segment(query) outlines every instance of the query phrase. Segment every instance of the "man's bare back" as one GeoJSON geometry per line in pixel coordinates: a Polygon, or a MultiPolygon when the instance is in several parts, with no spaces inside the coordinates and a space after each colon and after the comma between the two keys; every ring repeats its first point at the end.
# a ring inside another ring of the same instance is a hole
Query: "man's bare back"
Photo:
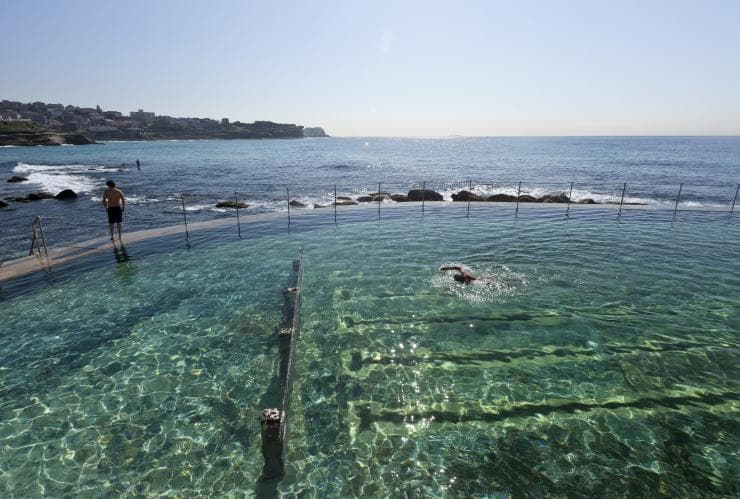
{"type": "Polygon", "coordinates": [[[105,208],[118,207],[123,206],[121,205],[126,202],[122,191],[117,188],[113,187],[106,190],[103,195],[103,203],[105,208]]]}

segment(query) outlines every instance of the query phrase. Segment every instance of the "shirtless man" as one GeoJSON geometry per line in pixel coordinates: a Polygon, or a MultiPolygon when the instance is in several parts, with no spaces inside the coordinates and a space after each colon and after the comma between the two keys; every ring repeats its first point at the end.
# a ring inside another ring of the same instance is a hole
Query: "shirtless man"
{"type": "Polygon", "coordinates": [[[102,199],[103,206],[107,210],[111,240],[114,240],[114,224],[117,224],[119,240],[122,239],[122,222],[123,212],[125,208],[125,198],[121,190],[117,188],[115,182],[109,179],[105,184],[109,187],[104,193],[102,199]]]}
{"type": "Polygon", "coordinates": [[[480,279],[465,271],[462,266],[443,266],[438,270],[443,271],[453,270],[458,272],[453,277],[456,281],[467,284],[471,283],[480,279]]]}

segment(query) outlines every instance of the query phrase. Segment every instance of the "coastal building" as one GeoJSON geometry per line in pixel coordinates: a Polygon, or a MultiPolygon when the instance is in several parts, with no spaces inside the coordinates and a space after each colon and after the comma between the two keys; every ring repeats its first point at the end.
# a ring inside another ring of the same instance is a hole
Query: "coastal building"
{"type": "Polygon", "coordinates": [[[144,109],[140,109],[134,112],[130,112],[130,118],[135,121],[143,123],[148,125],[154,122],[155,116],[155,112],[146,112],[142,110],[144,109]]]}

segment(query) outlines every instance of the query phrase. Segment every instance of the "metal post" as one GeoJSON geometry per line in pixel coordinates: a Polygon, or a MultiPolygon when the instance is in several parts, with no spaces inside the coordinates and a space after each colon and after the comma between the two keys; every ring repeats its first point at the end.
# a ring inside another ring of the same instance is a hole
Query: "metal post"
{"type": "MultiPolygon", "coordinates": [[[[29,252],[29,256],[33,255],[34,249],[34,245],[36,244],[37,238],[36,228],[35,224],[36,220],[32,223],[32,229],[33,233],[32,240],[29,252]]],[[[37,215],[36,219],[40,218],[37,215]]]]}
{"type": "Polygon", "coordinates": [[[289,188],[286,187],[287,203],[288,220],[288,224],[289,226],[291,222],[290,209],[290,199],[289,188]]]}
{"type": "Polygon", "coordinates": [[[518,184],[517,197],[515,213],[516,216],[518,214],[518,210],[520,197],[521,189],[521,180],[518,184]]]}
{"type": "Polygon", "coordinates": [[[381,188],[381,184],[379,181],[378,186],[378,217],[380,220],[380,216],[381,206],[382,197],[380,194],[381,188]]]}
{"type": "Polygon", "coordinates": [[[622,209],[624,198],[625,193],[626,189],[626,183],[627,185],[626,181],[623,185],[623,188],[620,201],[618,217],[619,215],[621,218],[622,209]]]}
{"type": "Polygon", "coordinates": [[[570,190],[568,198],[567,208],[566,213],[566,217],[570,216],[569,215],[569,209],[570,207],[572,194],[573,188],[574,183],[572,181],[570,185],[570,190]]]}
{"type": "Polygon", "coordinates": [[[680,199],[682,188],[683,183],[680,183],[680,184],[674,208],[674,216],[675,218],[680,199]]]}
{"type": "Polygon", "coordinates": [[[734,198],[733,199],[731,208],[730,212],[730,216],[731,218],[734,211],[735,204],[738,196],[738,191],[740,191],[740,182],[737,186],[734,198]]]}
{"type": "Polygon", "coordinates": [[[470,197],[472,197],[472,180],[469,180],[469,189],[470,195],[468,199],[467,208],[467,218],[469,218],[470,212],[470,197]]]}
{"type": "Polygon", "coordinates": [[[41,242],[43,246],[44,252],[48,259],[48,251],[47,246],[45,240],[45,235],[44,235],[42,219],[39,216],[39,234],[41,242]]]}
{"type": "Polygon", "coordinates": [[[189,241],[189,234],[186,215],[184,196],[181,196],[182,209],[185,228],[186,236],[186,241],[190,242],[189,241]]]}
{"type": "Polygon", "coordinates": [[[422,215],[424,214],[425,206],[425,181],[423,181],[422,186],[422,215]]]}
{"type": "Polygon", "coordinates": [[[334,216],[335,226],[337,222],[337,187],[335,183],[334,188],[334,216]]]}
{"type": "Polygon", "coordinates": [[[239,215],[239,206],[238,195],[236,191],[234,192],[235,196],[235,204],[237,221],[238,231],[238,235],[240,239],[241,237],[240,217],[239,215]]]}

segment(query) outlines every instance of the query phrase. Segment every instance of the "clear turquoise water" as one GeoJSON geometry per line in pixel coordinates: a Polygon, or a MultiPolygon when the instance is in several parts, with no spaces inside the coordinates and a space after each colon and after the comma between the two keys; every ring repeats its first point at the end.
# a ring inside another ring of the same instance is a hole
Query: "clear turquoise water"
{"type": "Polygon", "coordinates": [[[286,476],[278,490],[308,496],[637,496],[737,496],[738,334],[740,330],[740,227],[725,214],[682,212],[675,220],[659,212],[630,211],[619,221],[614,210],[583,210],[567,221],[560,210],[529,207],[515,219],[509,210],[476,206],[467,220],[463,206],[430,207],[422,219],[415,208],[386,207],[379,222],[373,210],[356,210],[337,226],[316,223],[329,217],[319,213],[296,217],[289,233],[282,218],[241,241],[223,231],[204,232],[189,251],[179,245],[164,253],[151,252],[146,244],[127,247],[128,261],[97,265],[93,270],[59,269],[51,282],[22,294],[7,286],[0,313],[0,496],[34,496],[253,494],[261,469],[259,415],[278,367],[276,328],[282,316],[282,294],[297,248],[304,247],[303,321],[293,394],[286,476]],[[461,263],[490,282],[466,287],[436,269],[446,263],[461,263]]]}

